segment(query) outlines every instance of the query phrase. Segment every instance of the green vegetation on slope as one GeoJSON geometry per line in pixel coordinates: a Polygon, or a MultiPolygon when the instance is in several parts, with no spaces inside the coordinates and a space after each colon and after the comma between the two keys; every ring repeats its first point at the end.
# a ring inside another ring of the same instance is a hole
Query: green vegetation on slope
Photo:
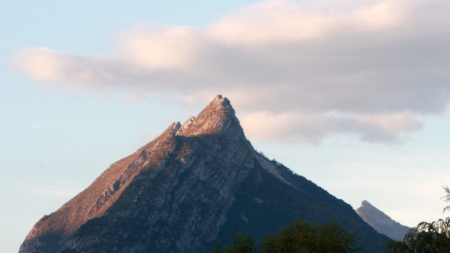
{"type": "Polygon", "coordinates": [[[362,248],[355,248],[354,245],[356,236],[345,229],[341,224],[334,221],[320,226],[306,222],[296,220],[292,225],[288,225],[282,228],[277,236],[269,233],[261,240],[260,247],[255,246],[255,241],[252,235],[246,237],[239,233],[236,238],[232,238],[232,247],[223,247],[217,240],[215,250],[209,253],[287,253],[330,253],[328,252],[340,253],[359,252],[362,248]]]}

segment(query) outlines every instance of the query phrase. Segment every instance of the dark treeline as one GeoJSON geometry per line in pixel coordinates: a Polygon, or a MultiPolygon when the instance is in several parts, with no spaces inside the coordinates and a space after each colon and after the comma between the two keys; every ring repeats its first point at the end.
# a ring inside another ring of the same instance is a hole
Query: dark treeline
{"type": "MultiPolygon", "coordinates": [[[[266,234],[257,244],[257,239],[252,235],[245,235],[238,233],[236,238],[232,238],[231,246],[224,246],[217,242],[215,250],[208,253],[332,253],[346,253],[363,251],[363,248],[354,247],[356,235],[349,232],[339,223],[333,221],[327,224],[321,225],[317,225],[297,220],[293,224],[283,227],[280,231],[278,235],[266,234]]],[[[450,217],[432,222],[422,222],[408,232],[402,241],[390,241],[386,246],[386,252],[391,253],[450,253],[450,217]]],[[[447,194],[442,198],[446,202],[450,202],[450,190],[447,185],[444,189],[447,194]]],[[[444,211],[450,211],[450,206],[445,206],[444,211]]]]}
{"type": "Polygon", "coordinates": [[[236,238],[232,238],[232,247],[222,245],[217,241],[215,251],[211,251],[208,253],[283,253],[290,252],[294,253],[301,252],[317,252],[324,253],[333,252],[337,253],[358,252],[362,249],[353,247],[355,241],[355,235],[349,232],[339,223],[333,221],[329,223],[320,226],[298,220],[293,223],[293,224],[283,227],[277,236],[270,233],[263,237],[259,246],[256,246],[256,239],[251,235],[244,235],[239,232],[236,238]]]}

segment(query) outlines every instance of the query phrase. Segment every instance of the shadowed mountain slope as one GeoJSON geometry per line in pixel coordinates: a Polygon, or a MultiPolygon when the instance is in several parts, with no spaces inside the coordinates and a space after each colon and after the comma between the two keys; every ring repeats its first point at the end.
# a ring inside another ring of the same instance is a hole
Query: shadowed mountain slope
{"type": "Polygon", "coordinates": [[[303,177],[294,174],[281,164],[269,160],[255,150],[246,138],[229,100],[219,95],[196,118],[192,117],[184,124],[174,123],[156,139],[133,154],[113,164],[85,190],[49,216],[44,216],[34,227],[20,248],[20,253],[39,252],[51,253],[58,252],[190,252],[204,252],[213,247],[213,241],[218,240],[225,243],[239,231],[252,233],[259,237],[268,232],[277,232],[280,228],[297,219],[318,223],[328,222],[334,219],[340,222],[351,231],[357,234],[359,243],[365,247],[365,252],[381,252],[389,238],[378,233],[358,216],[348,204],[336,198],[303,177]]]}
{"type": "Polygon", "coordinates": [[[364,200],[359,208],[355,210],[358,215],[366,222],[370,225],[376,230],[380,233],[384,234],[391,238],[391,239],[399,241],[403,241],[404,235],[411,229],[393,220],[388,216],[384,213],[369,203],[368,201],[364,200]]]}

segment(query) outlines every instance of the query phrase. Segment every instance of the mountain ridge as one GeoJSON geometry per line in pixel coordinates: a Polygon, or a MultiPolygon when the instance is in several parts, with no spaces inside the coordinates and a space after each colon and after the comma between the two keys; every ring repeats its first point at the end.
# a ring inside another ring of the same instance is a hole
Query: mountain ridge
{"type": "Polygon", "coordinates": [[[404,236],[410,229],[410,228],[399,223],[395,221],[383,212],[378,209],[367,201],[363,200],[360,207],[355,210],[358,215],[366,222],[376,230],[380,233],[387,235],[391,239],[399,241],[403,241],[404,236]]]}
{"type": "Polygon", "coordinates": [[[389,240],[379,234],[356,214],[350,206],[303,177],[296,175],[282,164],[269,160],[255,150],[246,138],[229,100],[219,95],[196,117],[191,117],[182,125],[175,121],[157,138],[129,156],[113,164],[87,188],[55,212],[38,221],[20,248],[20,253],[41,252],[51,253],[92,252],[203,252],[212,247],[214,239],[225,242],[239,230],[260,236],[267,232],[277,233],[278,229],[298,218],[311,222],[322,223],[335,219],[359,235],[360,243],[367,246],[368,252],[375,252],[389,240]]]}

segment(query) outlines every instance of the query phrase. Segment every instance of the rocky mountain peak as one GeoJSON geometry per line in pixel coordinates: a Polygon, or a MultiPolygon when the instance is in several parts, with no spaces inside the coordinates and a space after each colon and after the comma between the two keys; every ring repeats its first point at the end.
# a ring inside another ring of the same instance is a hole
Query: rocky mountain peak
{"type": "Polygon", "coordinates": [[[244,137],[243,130],[240,125],[239,121],[235,115],[235,111],[232,106],[229,100],[221,95],[217,95],[214,99],[196,118],[192,117],[182,125],[180,129],[175,135],[190,137],[195,136],[208,135],[233,134],[237,134],[244,137]]]}
{"type": "Polygon", "coordinates": [[[20,253],[95,253],[124,252],[137,253],[150,252],[173,253],[191,253],[204,252],[214,247],[214,241],[226,242],[239,231],[251,233],[260,238],[266,232],[276,233],[281,227],[298,219],[316,223],[338,220],[347,225],[350,231],[358,231],[361,244],[369,247],[367,252],[378,252],[389,238],[379,234],[354,213],[351,206],[334,197],[310,181],[295,174],[278,162],[269,160],[261,153],[256,152],[251,144],[246,138],[229,100],[218,94],[197,117],[191,117],[182,125],[178,122],[172,123],[161,135],[132,154],[113,164],[88,187],[55,212],[39,220],[21,246],[20,253]]]}
{"type": "Polygon", "coordinates": [[[361,202],[361,206],[359,207],[364,208],[373,208],[377,209],[375,207],[366,200],[364,200],[361,202]]]}
{"type": "Polygon", "coordinates": [[[355,210],[360,217],[379,232],[386,235],[395,240],[401,241],[406,233],[408,232],[409,228],[400,224],[392,219],[387,215],[365,200],[363,200],[360,207],[355,210]]]}
{"type": "Polygon", "coordinates": [[[363,219],[365,221],[371,225],[377,223],[387,224],[389,225],[394,223],[394,221],[388,216],[386,214],[375,207],[367,201],[363,200],[361,203],[361,205],[356,211],[363,219]]]}
{"type": "Polygon", "coordinates": [[[225,107],[230,105],[230,101],[225,97],[224,99],[223,96],[219,94],[219,95],[216,96],[212,102],[212,103],[217,104],[221,104],[219,105],[225,106],[225,107]]]}

